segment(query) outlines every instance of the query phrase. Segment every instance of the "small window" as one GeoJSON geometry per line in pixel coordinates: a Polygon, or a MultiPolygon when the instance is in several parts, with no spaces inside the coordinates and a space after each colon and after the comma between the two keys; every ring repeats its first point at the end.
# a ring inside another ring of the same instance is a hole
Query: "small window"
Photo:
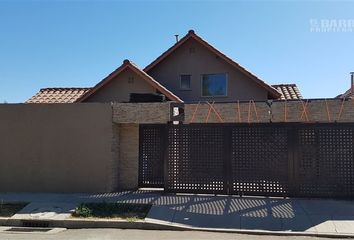
{"type": "Polygon", "coordinates": [[[128,82],[129,84],[133,84],[134,82],[134,77],[130,76],[128,78],[128,82]]]}
{"type": "Polygon", "coordinates": [[[225,96],[227,96],[227,76],[224,72],[220,74],[206,74],[202,75],[202,96],[205,97],[225,96]]]}
{"type": "Polygon", "coordinates": [[[190,90],[191,88],[191,75],[180,75],[180,89],[183,90],[190,90]]]}

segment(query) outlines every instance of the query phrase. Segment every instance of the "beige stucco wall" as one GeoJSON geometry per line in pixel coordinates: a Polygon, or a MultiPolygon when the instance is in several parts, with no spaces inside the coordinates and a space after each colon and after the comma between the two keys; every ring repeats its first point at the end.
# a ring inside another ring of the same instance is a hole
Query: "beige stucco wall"
{"type": "Polygon", "coordinates": [[[87,99],[86,98],[85,102],[129,102],[130,93],[154,93],[157,91],[143,79],[130,69],[126,69],[106,85],[99,90],[87,99]]]}
{"type": "Polygon", "coordinates": [[[98,104],[93,104],[4,104],[0,105],[0,192],[103,192],[112,191],[112,168],[113,164],[112,153],[112,112],[110,104],[98,104]]]}
{"type": "Polygon", "coordinates": [[[268,95],[266,90],[247,77],[243,74],[198,43],[194,39],[190,39],[181,46],[172,54],[148,72],[154,78],[186,102],[191,101],[220,101],[251,100],[266,100],[268,95]],[[219,97],[213,98],[201,97],[201,74],[214,74],[217,73],[227,73],[228,79],[228,97],[219,97]],[[192,90],[180,90],[180,74],[192,74],[191,87],[192,90]],[[193,48],[194,52],[189,51],[193,48]]]}

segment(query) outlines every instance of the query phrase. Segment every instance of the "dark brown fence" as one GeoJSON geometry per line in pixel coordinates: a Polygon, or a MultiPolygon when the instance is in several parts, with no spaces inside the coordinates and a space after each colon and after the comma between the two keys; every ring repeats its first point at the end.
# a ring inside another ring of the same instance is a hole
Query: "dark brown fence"
{"type": "Polygon", "coordinates": [[[164,154],[166,147],[165,135],[166,131],[166,125],[160,124],[147,124],[145,125],[140,125],[139,134],[139,172],[138,181],[140,187],[164,187],[164,154]]]}
{"type": "Polygon", "coordinates": [[[278,196],[323,197],[354,197],[354,124],[339,123],[309,124],[287,123],[273,123],[271,124],[197,124],[175,125],[142,125],[140,134],[141,142],[141,166],[150,170],[140,171],[145,173],[142,179],[150,178],[149,183],[158,182],[160,186],[164,185],[165,191],[172,192],[203,193],[278,196]],[[143,163],[145,161],[160,164],[143,163]],[[150,129],[148,134],[146,128],[150,129]],[[149,169],[149,165],[154,167],[149,169]]]}

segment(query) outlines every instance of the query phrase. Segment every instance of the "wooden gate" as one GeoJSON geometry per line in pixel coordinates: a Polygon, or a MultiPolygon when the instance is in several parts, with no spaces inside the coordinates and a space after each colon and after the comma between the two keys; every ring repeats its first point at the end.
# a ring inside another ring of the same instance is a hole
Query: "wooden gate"
{"type": "Polygon", "coordinates": [[[267,124],[208,124],[164,125],[142,125],[140,131],[140,166],[139,177],[141,186],[163,186],[167,192],[203,193],[249,195],[276,196],[319,197],[354,197],[354,124],[338,123],[309,124],[289,123],[269,123],[267,124]]]}

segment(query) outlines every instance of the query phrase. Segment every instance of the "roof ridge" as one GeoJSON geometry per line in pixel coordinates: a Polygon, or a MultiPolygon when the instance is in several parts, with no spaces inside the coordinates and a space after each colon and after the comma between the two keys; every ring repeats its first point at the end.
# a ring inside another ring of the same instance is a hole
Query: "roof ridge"
{"type": "Polygon", "coordinates": [[[84,90],[93,88],[91,87],[48,87],[46,88],[41,88],[40,91],[49,90],[55,89],[58,90],[66,90],[75,89],[84,90]]]}
{"type": "Polygon", "coordinates": [[[285,83],[283,84],[271,84],[271,86],[298,86],[294,83],[287,83],[289,84],[285,83]]]}

